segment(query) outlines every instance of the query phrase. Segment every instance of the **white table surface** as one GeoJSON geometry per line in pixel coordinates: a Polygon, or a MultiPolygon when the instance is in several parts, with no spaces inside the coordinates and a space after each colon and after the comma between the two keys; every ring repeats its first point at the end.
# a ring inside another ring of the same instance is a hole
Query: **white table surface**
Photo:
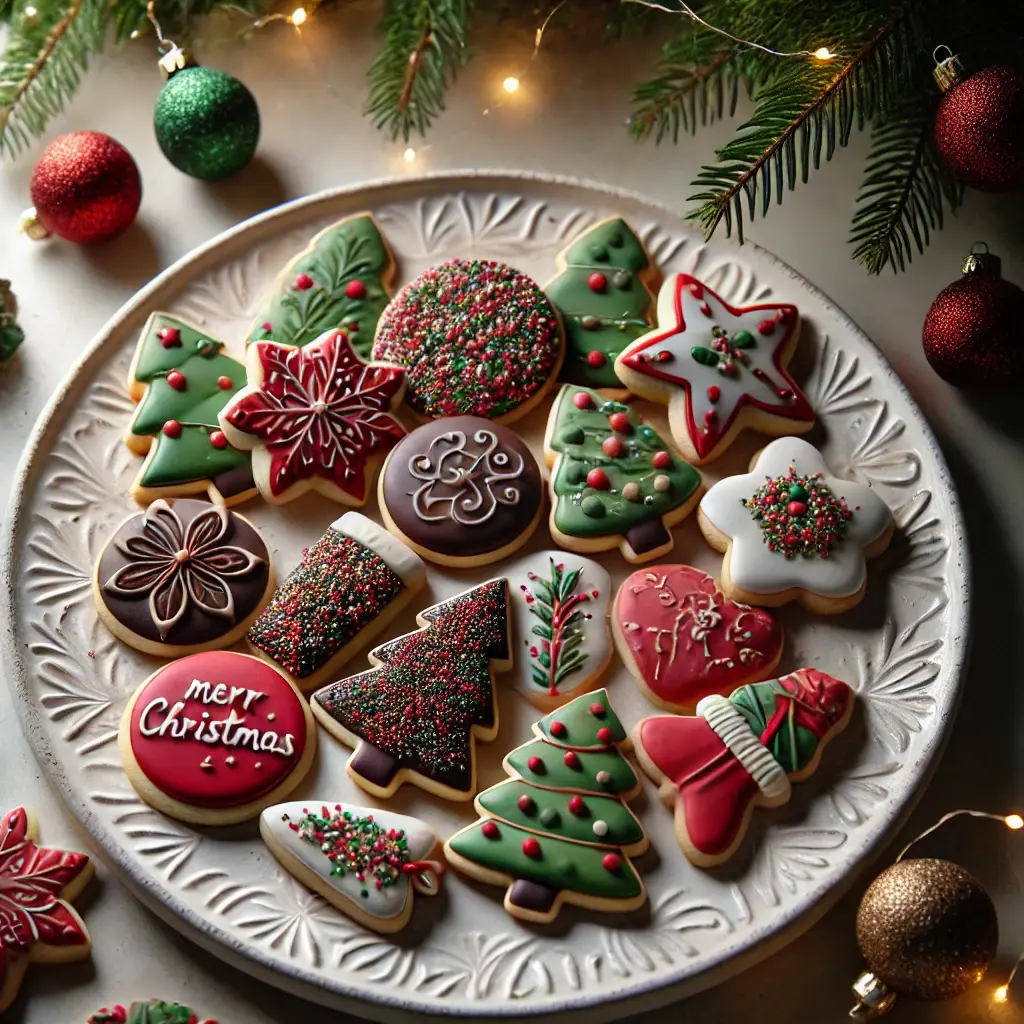
{"type": "MultiPolygon", "coordinates": [[[[451,93],[448,110],[410,166],[402,160],[403,143],[390,143],[361,117],[365,69],[373,47],[377,5],[361,2],[312,20],[301,36],[283,23],[264,30],[250,43],[201,54],[205,62],[236,74],[255,92],[264,130],[257,159],[235,179],[211,185],[182,176],[163,159],[152,134],[152,104],[161,83],[150,47],[142,42],[95,64],[74,104],[49,132],[89,128],[108,132],[130,148],[143,174],[144,200],[137,223],[121,240],[92,251],[57,241],[36,245],[15,234],[37,148],[0,170],[0,275],[13,280],[28,338],[17,361],[0,376],[0,480],[5,496],[33,422],[60,378],[105,321],[144,283],[186,252],[254,213],[311,192],[392,174],[482,167],[557,172],[627,186],[682,208],[695,172],[729,128],[719,125],[676,147],[632,143],[625,133],[629,88],[656,50],[652,43],[625,44],[589,58],[559,30],[551,32],[516,96],[502,103],[501,78],[524,68],[532,47],[532,33],[506,30],[476,43],[477,56],[451,93]]],[[[1024,203],[969,193],[965,207],[907,274],[870,279],[850,259],[845,239],[868,139],[857,136],[849,148],[749,230],[751,235],[823,289],[874,338],[912,391],[940,438],[962,498],[974,560],[974,642],[963,708],[939,771],[905,833],[911,836],[950,808],[1024,809],[1024,628],[1024,416],[1018,404],[966,398],[931,373],[920,348],[920,324],[935,293],[958,276],[960,260],[977,238],[1003,257],[1004,276],[1024,282],[1024,203]]],[[[346,1019],[259,984],[192,945],[138,904],[104,865],[97,864],[97,881],[80,903],[95,943],[92,961],[67,967],[32,966],[18,1001],[3,1019],[24,1024],[75,1024],[101,1005],[155,995],[184,1002],[225,1024],[316,1023],[346,1019]]],[[[849,1004],[848,987],[860,968],[852,921],[871,872],[811,932],[749,972],[666,1012],[691,1024],[746,1022],[766,1014],[804,1024],[842,1020],[849,1004]]],[[[968,1024],[1024,1019],[1024,978],[1010,1004],[992,1009],[991,994],[1024,944],[1024,836],[987,823],[960,822],[921,848],[923,853],[957,859],[981,878],[998,905],[1002,935],[993,975],[953,1004],[900,1004],[895,1021],[968,1024]]],[[[24,803],[39,814],[45,842],[83,847],[89,843],[50,791],[24,739],[6,687],[0,686],[0,802],[6,808],[24,803]]]]}

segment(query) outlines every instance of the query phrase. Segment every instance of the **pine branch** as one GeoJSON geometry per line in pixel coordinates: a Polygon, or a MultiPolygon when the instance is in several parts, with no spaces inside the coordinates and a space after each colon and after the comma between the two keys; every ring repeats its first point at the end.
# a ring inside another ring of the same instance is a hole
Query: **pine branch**
{"type": "Polygon", "coordinates": [[[380,25],[385,34],[384,45],[369,68],[370,95],[366,110],[376,127],[386,129],[393,140],[402,137],[407,142],[414,129],[422,136],[430,124],[444,108],[445,93],[459,69],[465,65],[468,56],[467,45],[473,0],[389,0],[380,25]]]}
{"type": "Polygon", "coordinates": [[[922,88],[886,114],[885,120],[878,123],[872,135],[872,147],[858,199],[850,242],[856,246],[853,255],[872,274],[880,274],[887,264],[896,272],[911,262],[914,247],[922,254],[932,231],[942,229],[944,204],[955,210],[962,200],[962,187],[942,166],[935,151],[933,139],[934,118],[940,97],[937,90],[922,88]]]}
{"type": "Polygon", "coordinates": [[[12,29],[11,38],[0,62],[0,155],[14,156],[34,138],[41,135],[50,119],[59,114],[77,87],[91,56],[102,49],[108,9],[102,0],[72,0],[66,11],[56,7],[41,10],[37,25],[29,25],[26,19],[12,29]]]}

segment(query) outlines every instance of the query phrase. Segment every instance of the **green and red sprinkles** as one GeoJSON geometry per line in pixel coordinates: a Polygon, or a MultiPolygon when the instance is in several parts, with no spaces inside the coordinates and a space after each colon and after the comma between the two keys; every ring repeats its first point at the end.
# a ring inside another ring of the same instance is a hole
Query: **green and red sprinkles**
{"type": "Polygon", "coordinates": [[[562,342],[557,314],[536,282],[508,265],[493,261],[455,259],[426,271],[404,288],[387,307],[381,319],[372,353],[374,359],[400,364],[407,369],[408,386],[405,400],[419,413],[433,417],[471,415],[499,419],[534,397],[556,370],[562,342]]]}
{"type": "Polygon", "coordinates": [[[303,679],[317,671],[385,608],[401,591],[402,581],[375,552],[336,530],[330,529],[313,547],[305,551],[301,563],[277,590],[270,603],[251,628],[248,635],[249,642],[263,652],[296,679],[303,679]]]}
{"type": "Polygon", "coordinates": [[[368,899],[370,885],[378,890],[389,888],[397,882],[410,860],[410,852],[404,830],[386,829],[374,821],[373,815],[357,816],[336,804],[332,810],[323,805],[319,814],[307,810],[298,821],[289,821],[289,826],[302,840],[318,847],[331,863],[331,875],[336,877],[353,876],[362,884],[360,895],[368,899]]]}
{"type": "Polygon", "coordinates": [[[853,513],[842,496],[837,498],[823,481],[821,473],[806,476],[797,474],[791,465],[787,474],[767,481],[751,498],[740,500],[761,527],[762,537],[769,550],[791,559],[798,556],[828,558],[841,542],[853,513]]]}

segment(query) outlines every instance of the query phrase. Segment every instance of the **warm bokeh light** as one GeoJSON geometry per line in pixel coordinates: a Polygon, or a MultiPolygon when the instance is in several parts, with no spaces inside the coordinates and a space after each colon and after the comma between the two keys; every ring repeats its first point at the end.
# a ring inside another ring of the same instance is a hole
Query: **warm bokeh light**
{"type": "Polygon", "coordinates": [[[404,150],[403,156],[406,163],[410,163],[414,162],[416,158],[416,152],[414,148],[409,147],[404,150]]]}
{"type": "Polygon", "coordinates": [[[1018,830],[1024,827],[1024,818],[1019,814],[1014,813],[1009,815],[1004,819],[1006,826],[1012,830],[1018,830]]]}
{"type": "Polygon", "coordinates": [[[821,47],[815,51],[813,55],[817,60],[826,61],[832,59],[835,55],[826,47],[821,47]]]}
{"type": "Polygon", "coordinates": [[[505,91],[510,94],[514,93],[519,89],[520,83],[518,78],[514,76],[509,76],[504,79],[502,84],[505,91]]]}
{"type": "Polygon", "coordinates": [[[304,7],[300,7],[292,12],[289,19],[292,24],[297,27],[300,26],[306,22],[308,18],[308,14],[304,7]]]}
{"type": "Polygon", "coordinates": [[[995,1001],[1000,1002],[1006,1002],[1008,995],[1008,988],[1006,985],[1002,985],[995,990],[994,997],[995,1001]]]}

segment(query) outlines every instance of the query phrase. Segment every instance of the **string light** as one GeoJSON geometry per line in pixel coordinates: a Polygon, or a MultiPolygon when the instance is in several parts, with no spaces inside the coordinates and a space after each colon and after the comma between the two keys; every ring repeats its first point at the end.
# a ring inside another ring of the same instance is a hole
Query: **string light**
{"type": "Polygon", "coordinates": [[[827,61],[833,59],[836,55],[829,50],[828,47],[823,46],[814,51],[813,56],[820,61],[827,61]]]}
{"type": "Polygon", "coordinates": [[[405,162],[410,164],[414,162],[416,158],[416,151],[413,147],[408,147],[404,150],[403,157],[405,162]]]}
{"type": "Polygon", "coordinates": [[[1004,822],[1008,828],[1015,831],[1024,828],[1024,818],[1019,814],[1014,813],[1005,817],[1004,822]]]}
{"type": "Polygon", "coordinates": [[[305,8],[300,7],[293,11],[289,19],[290,22],[293,26],[298,27],[304,24],[308,19],[308,13],[305,8]]]}
{"type": "Polygon", "coordinates": [[[519,79],[514,76],[508,76],[503,81],[502,85],[505,91],[510,94],[514,93],[519,89],[520,83],[519,79]]]}
{"type": "MultiPolygon", "coordinates": [[[[298,29],[308,21],[312,12],[301,5],[288,14],[276,12],[265,15],[257,19],[230,38],[238,38],[247,36],[252,32],[263,28],[270,23],[282,21],[298,29]]],[[[157,37],[158,46],[162,52],[175,48],[173,41],[165,38],[155,14],[155,0],[147,0],[146,16],[152,26],[157,37]]],[[[143,33],[140,29],[135,29],[129,34],[132,40],[138,39],[143,33]]],[[[323,0],[314,0],[313,9],[323,0]]],[[[214,40],[215,43],[222,40],[214,40]]]]}

